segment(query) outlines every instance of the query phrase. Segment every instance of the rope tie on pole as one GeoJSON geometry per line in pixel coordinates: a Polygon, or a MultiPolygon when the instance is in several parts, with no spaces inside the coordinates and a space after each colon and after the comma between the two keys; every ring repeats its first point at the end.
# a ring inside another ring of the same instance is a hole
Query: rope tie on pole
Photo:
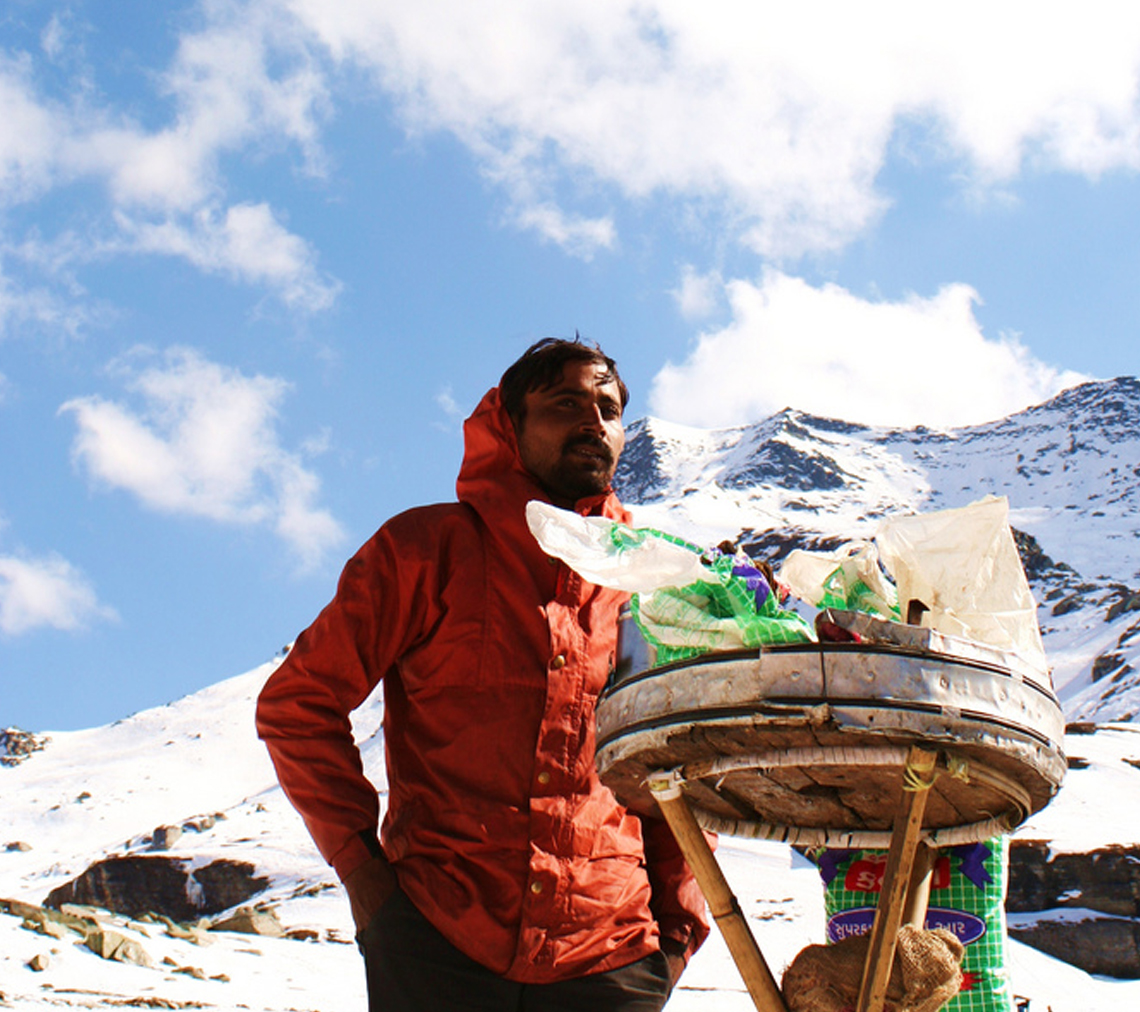
{"type": "Polygon", "coordinates": [[[933,785],[938,775],[936,767],[937,763],[937,753],[923,753],[921,758],[915,759],[912,751],[912,756],[908,758],[903,775],[903,790],[916,793],[929,790],[933,785]]]}

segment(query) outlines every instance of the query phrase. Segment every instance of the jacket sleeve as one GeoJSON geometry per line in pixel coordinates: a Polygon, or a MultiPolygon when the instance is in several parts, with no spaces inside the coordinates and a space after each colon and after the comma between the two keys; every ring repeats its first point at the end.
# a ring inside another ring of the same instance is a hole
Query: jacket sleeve
{"type": "MultiPolygon", "coordinates": [[[[704,897],[667,823],[660,818],[642,818],[645,858],[651,886],[651,910],[658,923],[662,939],[671,939],[684,947],[686,963],[704,941],[710,930],[704,897]]],[[[715,836],[706,833],[711,845],[715,845],[715,836]]]]}
{"type": "Polygon", "coordinates": [[[378,849],[377,832],[379,809],[376,788],[365,778],[361,757],[353,738],[350,715],[369,695],[423,627],[414,602],[425,598],[415,593],[421,575],[427,568],[403,556],[389,523],[346,564],[334,599],[299,637],[283,664],[269,677],[259,697],[256,714],[257,733],[265,742],[284,792],[301,815],[319,851],[343,879],[378,849]]]}

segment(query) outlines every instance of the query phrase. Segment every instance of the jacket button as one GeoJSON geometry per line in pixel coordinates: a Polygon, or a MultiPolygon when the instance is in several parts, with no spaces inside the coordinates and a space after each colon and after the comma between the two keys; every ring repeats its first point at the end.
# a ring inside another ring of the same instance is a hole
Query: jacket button
{"type": "Polygon", "coordinates": [[[531,882],[530,887],[531,892],[536,895],[542,893],[544,887],[541,881],[536,880],[531,882]]]}
{"type": "Polygon", "coordinates": [[[552,659],[551,663],[551,667],[556,670],[560,669],[565,666],[566,662],[565,655],[559,654],[552,659]]]}
{"type": "Polygon", "coordinates": [[[545,785],[549,784],[551,777],[550,773],[547,771],[541,771],[537,776],[537,782],[541,785],[545,785]]]}

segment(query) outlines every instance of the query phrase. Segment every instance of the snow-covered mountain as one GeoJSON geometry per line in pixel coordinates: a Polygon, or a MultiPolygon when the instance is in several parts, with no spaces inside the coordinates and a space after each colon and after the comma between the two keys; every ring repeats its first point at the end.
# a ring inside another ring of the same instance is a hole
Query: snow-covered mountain
{"type": "MultiPolygon", "coordinates": [[[[253,725],[254,699],[278,660],[190,696],[97,729],[0,736],[0,1008],[36,1009],[141,1007],[340,1012],[364,1006],[364,980],[346,901],[279,788],[253,725]],[[250,902],[274,910],[290,937],[194,932],[102,914],[99,920],[146,950],[150,967],[100,959],[75,935],[40,934],[17,913],[105,858],[154,856],[160,835],[168,846],[172,827],[183,831],[162,855],[192,871],[226,860],[246,863],[264,887],[250,902]]],[[[884,515],[966,504],[990,492],[1009,496],[1026,566],[1038,598],[1055,680],[1071,719],[1131,720],[1140,707],[1133,669],[1140,669],[1140,532],[1135,481],[1140,465],[1140,382],[1126,379],[1077,387],[1048,403],[988,425],[950,431],[874,429],[787,410],[754,426],[705,432],[648,419],[631,426],[619,482],[638,524],[669,530],[706,544],[737,537],[752,551],[777,562],[796,544],[822,547],[869,535],[884,515]]],[[[1134,796],[1140,771],[1140,728],[1123,724],[1070,738],[1065,750],[1078,760],[1055,801],[1017,834],[1061,854],[1140,845],[1140,811],[1119,799],[1134,796]]],[[[724,838],[717,855],[769,963],[777,973],[806,945],[823,939],[823,901],[817,870],[785,845],[724,838]]],[[[1013,988],[1035,1011],[1094,1012],[1140,1007],[1140,982],[1097,978],[1017,942],[1010,942],[1013,988]]],[[[720,937],[715,932],[688,969],[669,1012],[746,1012],[753,1007],[720,937]]],[[[384,800],[382,700],[376,696],[354,716],[365,765],[384,800]]],[[[1066,916],[1082,918],[1089,912],[1066,907],[1066,916]]],[[[1018,914],[1022,928],[1038,915],[1018,914]]]]}
{"type": "Polygon", "coordinates": [[[635,523],[677,533],[703,545],[733,538],[751,553],[777,563],[794,547],[823,549],[872,535],[885,516],[963,506],[988,494],[1007,496],[1026,569],[1039,604],[1039,620],[1053,668],[1054,685],[1071,720],[1130,721],[1140,712],[1140,379],[1121,378],[1076,386],[1044,404],[991,423],[952,430],[898,429],[862,426],[787,409],[756,424],[723,430],[699,430],[648,418],[631,425],[616,482],[623,499],[633,510],[635,523]]]}

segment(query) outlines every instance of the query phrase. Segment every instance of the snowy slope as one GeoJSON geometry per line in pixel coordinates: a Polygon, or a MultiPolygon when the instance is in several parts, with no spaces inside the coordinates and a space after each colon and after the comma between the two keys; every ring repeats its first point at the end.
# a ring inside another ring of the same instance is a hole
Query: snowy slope
{"type": "MultiPolygon", "coordinates": [[[[350,917],[333,875],[310,844],[302,824],[276,784],[272,766],[254,731],[253,712],[257,693],[279,659],[166,706],[146,711],[99,729],[49,734],[43,748],[13,767],[0,767],[0,897],[41,904],[49,891],[106,856],[145,853],[150,835],[158,825],[179,825],[207,814],[216,818],[211,829],[183,834],[168,856],[191,858],[196,866],[221,858],[251,862],[271,883],[257,901],[272,903],[287,927],[313,928],[322,944],[226,934],[206,948],[170,938],[153,924],[127,930],[159,965],[165,957],[181,968],[195,967],[207,977],[226,975],[230,981],[198,980],[169,966],[152,969],[104,961],[87,951],[80,941],[59,941],[23,931],[17,918],[0,915],[0,993],[13,1007],[58,1007],[60,1003],[109,1008],[119,999],[152,996],[219,1009],[351,1008],[359,1005],[363,990],[350,917]],[[36,974],[24,964],[41,951],[51,956],[48,970],[36,974]],[[32,849],[4,851],[2,847],[19,841],[32,849]]],[[[356,713],[354,724],[371,779],[384,788],[382,738],[377,734],[383,701],[375,698],[356,713]]],[[[112,917],[109,922],[121,928],[126,920],[112,917]]]]}
{"type": "MultiPolygon", "coordinates": [[[[23,930],[18,918],[0,914],[0,1006],[22,1009],[115,1008],[127,1001],[149,1000],[159,1007],[271,1010],[303,1009],[336,1012],[363,1007],[363,976],[346,904],[332,874],[312,848],[302,824],[274,784],[272,770],[253,732],[253,699],[275,662],[171,704],[102,728],[51,736],[45,747],[14,767],[0,767],[0,795],[6,820],[0,836],[0,896],[40,903],[50,889],[104,855],[143,852],[143,838],[161,823],[178,823],[204,813],[224,815],[208,831],[184,834],[170,854],[203,862],[219,856],[249,861],[272,882],[260,900],[273,904],[286,928],[310,928],[317,940],[299,941],[222,933],[206,948],[168,937],[155,924],[130,926],[120,917],[111,921],[139,941],[158,965],[148,968],[103,961],[74,941],[59,941],[23,930]],[[40,953],[50,956],[48,970],[34,973],[25,963],[40,953]],[[3,852],[2,844],[18,839],[32,846],[27,852],[3,852]]],[[[814,868],[784,845],[725,838],[717,855],[770,964],[778,974],[803,946],[823,939],[822,891],[814,868]]],[[[1072,774],[1055,802],[1024,828],[1031,839],[1051,839],[1057,851],[1140,841],[1140,812],[1113,800],[1134,795],[1139,771],[1124,760],[1140,760],[1140,733],[1127,727],[1075,740],[1070,749],[1089,759],[1089,766],[1072,774]]],[[[1095,1012],[1140,1007],[1140,983],[1097,979],[1015,942],[1010,945],[1015,992],[1054,1012],[1095,1012]]],[[[688,970],[669,1008],[674,1012],[745,1012],[752,1007],[724,945],[715,933],[688,970]]],[[[356,724],[370,776],[382,787],[382,737],[376,733],[381,703],[369,701],[356,724]]]]}

